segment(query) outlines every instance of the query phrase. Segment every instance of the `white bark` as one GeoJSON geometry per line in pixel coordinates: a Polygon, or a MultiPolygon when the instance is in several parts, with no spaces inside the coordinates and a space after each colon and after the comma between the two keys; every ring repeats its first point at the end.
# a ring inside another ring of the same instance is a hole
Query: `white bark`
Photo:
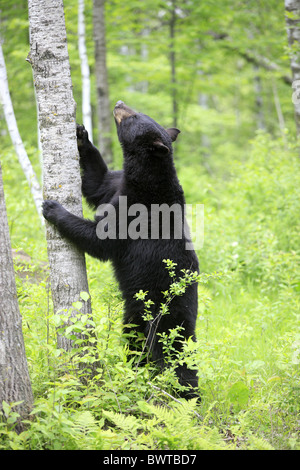
{"type": "Polygon", "coordinates": [[[5,62],[1,42],[0,44],[0,100],[2,104],[9,133],[20,163],[28,183],[42,224],[44,225],[44,220],[42,214],[42,201],[43,201],[41,188],[36,175],[33,169],[22,141],[18,128],[9,91],[5,62]]]}
{"type": "Polygon", "coordinates": [[[291,49],[290,57],[291,67],[293,78],[293,82],[292,86],[295,91],[293,94],[293,100],[295,112],[295,118],[297,130],[298,135],[300,135],[300,0],[285,0],[285,8],[288,14],[286,17],[286,21],[288,40],[289,45],[291,49]]]}
{"type": "MultiPolygon", "coordinates": [[[[43,154],[43,190],[45,199],[55,200],[62,204],[67,210],[78,216],[82,216],[81,183],[76,136],[76,105],[73,98],[63,5],[63,0],[29,0],[30,46],[30,52],[28,58],[32,65],[38,105],[39,124],[43,154]]],[[[80,291],[88,292],[88,286],[84,253],[80,252],[72,245],[61,237],[53,226],[47,223],[47,241],[50,270],[52,298],[55,312],[64,309],[70,309],[73,302],[79,300],[80,291]]],[[[58,341],[58,346],[67,349],[71,348],[71,342],[59,336],[58,341]]],[[[85,302],[81,311],[86,314],[91,312],[90,302],[85,302]]]]}
{"type": "Polygon", "coordinates": [[[78,43],[79,55],[81,64],[82,86],[82,109],[83,123],[89,135],[89,139],[92,143],[93,141],[92,112],[90,98],[90,72],[87,53],[85,38],[85,28],[84,5],[84,0],[78,0],[78,43]]]}
{"type": "Polygon", "coordinates": [[[17,411],[24,419],[29,412],[33,402],[33,398],[26,357],[22,329],[22,321],[19,309],[17,295],[14,273],[12,254],[3,188],[2,173],[0,163],[0,410],[4,401],[9,404],[16,402],[23,401],[12,411],[17,411]]]}

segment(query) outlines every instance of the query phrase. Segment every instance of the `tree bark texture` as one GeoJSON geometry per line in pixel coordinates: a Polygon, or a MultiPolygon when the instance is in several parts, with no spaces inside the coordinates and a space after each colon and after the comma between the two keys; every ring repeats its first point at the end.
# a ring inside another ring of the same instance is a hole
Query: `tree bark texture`
{"type": "MultiPolygon", "coordinates": [[[[63,6],[63,0],[29,0],[30,46],[30,52],[28,58],[32,66],[37,99],[40,132],[43,155],[43,194],[45,199],[57,201],[75,215],[82,216],[81,183],[76,136],[76,106],[73,98],[63,6]]],[[[47,243],[50,268],[52,298],[55,311],[70,309],[73,302],[79,300],[80,291],[88,292],[88,286],[84,254],[78,251],[73,245],[61,238],[55,228],[47,223],[47,243]]],[[[68,350],[72,342],[63,337],[58,337],[58,346],[68,350]]],[[[84,303],[81,313],[91,313],[90,301],[84,303]]]]}
{"type": "Polygon", "coordinates": [[[33,169],[20,135],[18,128],[10,95],[7,77],[5,62],[1,44],[0,45],[0,102],[2,103],[6,121],[9,133],[21,166],[30,188],[38,214],[40,218],[42,225],[44,225],[44,220],[42,214],[42,191],[36,175],[33,169]]]}
{"type": "Polygon", "coordinates": [[[97,109],[99,133],[98,144],[102,154],[107,163],[113,163],[113,157],[111,131],[111,115],[109,97],[109,92],[108,77],[106,59],[105,14],[105,0],[93,0],[93,30],[95,49],[95,69],[97,93],[97,109]]]}
{"type": "Polygon", "coordinates": [[[17,411],[23,419],[27,416],[33,403],[33,398],[25,351],[22,329],[22,321],[19,309],[17,296],[11,247],[4,195],[1,165],[0,163],[0,410],[4,401],[8,403],[23,401],[18,406],[13,408],[13,411],[17,411]]]}
{"type": "Polygon", "coordinates": [[[82,108],[83,124],[88,132],[90,141],[93,142],[93,136],[92,113],[90,97],[90,71],[89,66],[85,38],[85,27],[84,4],[84,0],[78,0],[78,45],[80,61],[81,65],[82,87],[82,108]]]}
{"type": "Polygon", "coordinates": [[[295,118],[298,137],[300,134],[300,0],[285,0],[286,20],[288,42],[290,49],[290,58],[293,81],[292,87],[295,90],[293,94],[293,100],[295,112],[295,118]]]}

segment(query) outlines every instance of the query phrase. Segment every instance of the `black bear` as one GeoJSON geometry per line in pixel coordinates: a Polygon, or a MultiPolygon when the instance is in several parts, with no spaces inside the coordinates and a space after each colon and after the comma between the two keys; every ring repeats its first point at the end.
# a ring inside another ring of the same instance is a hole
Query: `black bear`
{"type": "MultiPolygon", "coordinates": [[[[195,340],[195,328],[197,313],[197,283],[190,284],[182,295],[174,296],[169,305],[169,313],[161,316],[161,306],[166,301],[163,292],[168,290],[172,281],[163,260],[168,259],[174,262],[176,276],[182,276],[182,270],[199,271],[198,260],[194,250],[186,247],[189,240],[184,229],[184,196],[182,188],[178,180],[173,160],[172,141],[175,141],[180,131],[174,128],[165,129],[148,116],[134,111],[119,100],[114,109],[114,116],[119,140],[122,147],[124,160],[123,169],[119,171],[110,171],[95,146],[89,141],[87,132],[83,126],[77,126],[77,138],[82,174],[82,191],[89,205],[98,210],[94,221],[82,219],[70,213],[55,201],[44,201],[43,208],[44,217],[50,222],[55,225],[61,234],[72,242],[81,250],[102,261],[111,260],[125,302],[124,323],[137,325],[136,330],[144,334],[151,354],[151,359],[161,367],[165,366],[162,343],[159,339],[162,332],[168,333],[170,329],[181,327],[181,335],[186,339],[191,338],[195,340]],[[147,293],[147,299],[151,299],[152,322],[144,319],[144,301],[136,299],[135,294],[141,290],[147,293]]],[[[185,364],[178,364],[175,369],[180,383],[185,386],[185,391],[180,394],[186,398],[196,397],[198,384],[196,371],[188,368],[185,364]]],[[[182,341],[176,341],[175,346],[179,351],[182,346],[182,341]]]]}

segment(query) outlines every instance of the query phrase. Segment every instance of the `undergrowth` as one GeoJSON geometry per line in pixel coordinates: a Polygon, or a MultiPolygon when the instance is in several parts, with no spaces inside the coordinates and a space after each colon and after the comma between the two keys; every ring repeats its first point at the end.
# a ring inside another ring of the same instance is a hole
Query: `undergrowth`
{"type": "MultiPolygon", "coordinates": [[[[16,262],[16,275],[27,357],[35,400],[32,413],[23,424],[23,431],[18,434],[14,431],[18,418],[13,404],[3,404],[5,415],[0,423],[0,449],[164,449],[169,450],[190,449],[299,449],[299,364],[300,360],[299,297],[300,288],[299,269],[299,152],[292,144],[274,140],[261,133],[253,143],[252,157],[244,162],[231,162],[226,177],[215,178],[185,169],[181,180],[186,191],[187,201],[205,203],[205,236],[204,249],[199,251],[201,271],[209,273],[220,271],[222,275],[206,276],[202,274],[199,280],[199,310],[197,326],[197,342],[186,341],[180,358],[198,371],[201,404],[178,398],[177,392],[180,388],[172,366],[159,372],[151,362],[139,364],[140,353],[129,351],[122,325],[122,299],[113,279],[111,266],[87,257],[88,272],[93,311],[93,320],[81,314],[81,304],[74,303],[71,322],[65,328],[63,321],[71,312],[54,315],[46,272],[38,261],[46,259],[46,250],[40,239],[36,242],[27,234],[24,223],[19,234],[14,223],[13,246],[34,253],[38,244],[39,259],[35,254],[31,264],[22,265],[16,262]],[[58,328],[74,340],[74,348],[70,353],[57,349],[56,334],[58,328]],[[77,336],[84,333],[87,343],[77,336]]],[[[182,295],[184,274],[182,279],[175,282],[166,295],[166,304],[175,295],[182,295]]],[[[179,329],[162,338],[165,350],[173,357],[172,342],[180,333],[179,329]]],[[[83,293],[81,303],[87,301],[83,293]]]]}

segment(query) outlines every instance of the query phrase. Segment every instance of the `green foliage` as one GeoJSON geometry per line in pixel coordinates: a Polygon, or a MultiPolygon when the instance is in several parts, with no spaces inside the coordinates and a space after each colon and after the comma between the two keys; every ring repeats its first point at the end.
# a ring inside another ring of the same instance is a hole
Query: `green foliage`
{"type": "Polygon", "coordinates": [[[128,448],[128,443],[130,443],[130,448],[147,449],[175,450],[179,448],[183,450],[208,450],[231,449],[222,439],[217,430],[208,427],[198,423],[195,417],[196,399],[179,403],[174,403],[168,407],[150,404],[144,401],[138,402],[138,406],[141,412],[140,417],[136,418],[130,416],[125,417],[119,413],[105,412],[105,416],[125,435],[128,441],[123,448],[128,448]]]}
{"type": "Polygon", "coordinates": [[[210,428],[202,424],[197,423],[195,418],[196,398],[188,401],[183,401],[180,403],[173,403],[169,408],[153,405],[143,402],[139,404],[142,411],[153,417],[150,423],[149,430],[152,437],[158,449],[169,449],[174,450],[178,449],[187,450],[212,450],[231,449],[222,439],[216,428],[210,428]]]}

